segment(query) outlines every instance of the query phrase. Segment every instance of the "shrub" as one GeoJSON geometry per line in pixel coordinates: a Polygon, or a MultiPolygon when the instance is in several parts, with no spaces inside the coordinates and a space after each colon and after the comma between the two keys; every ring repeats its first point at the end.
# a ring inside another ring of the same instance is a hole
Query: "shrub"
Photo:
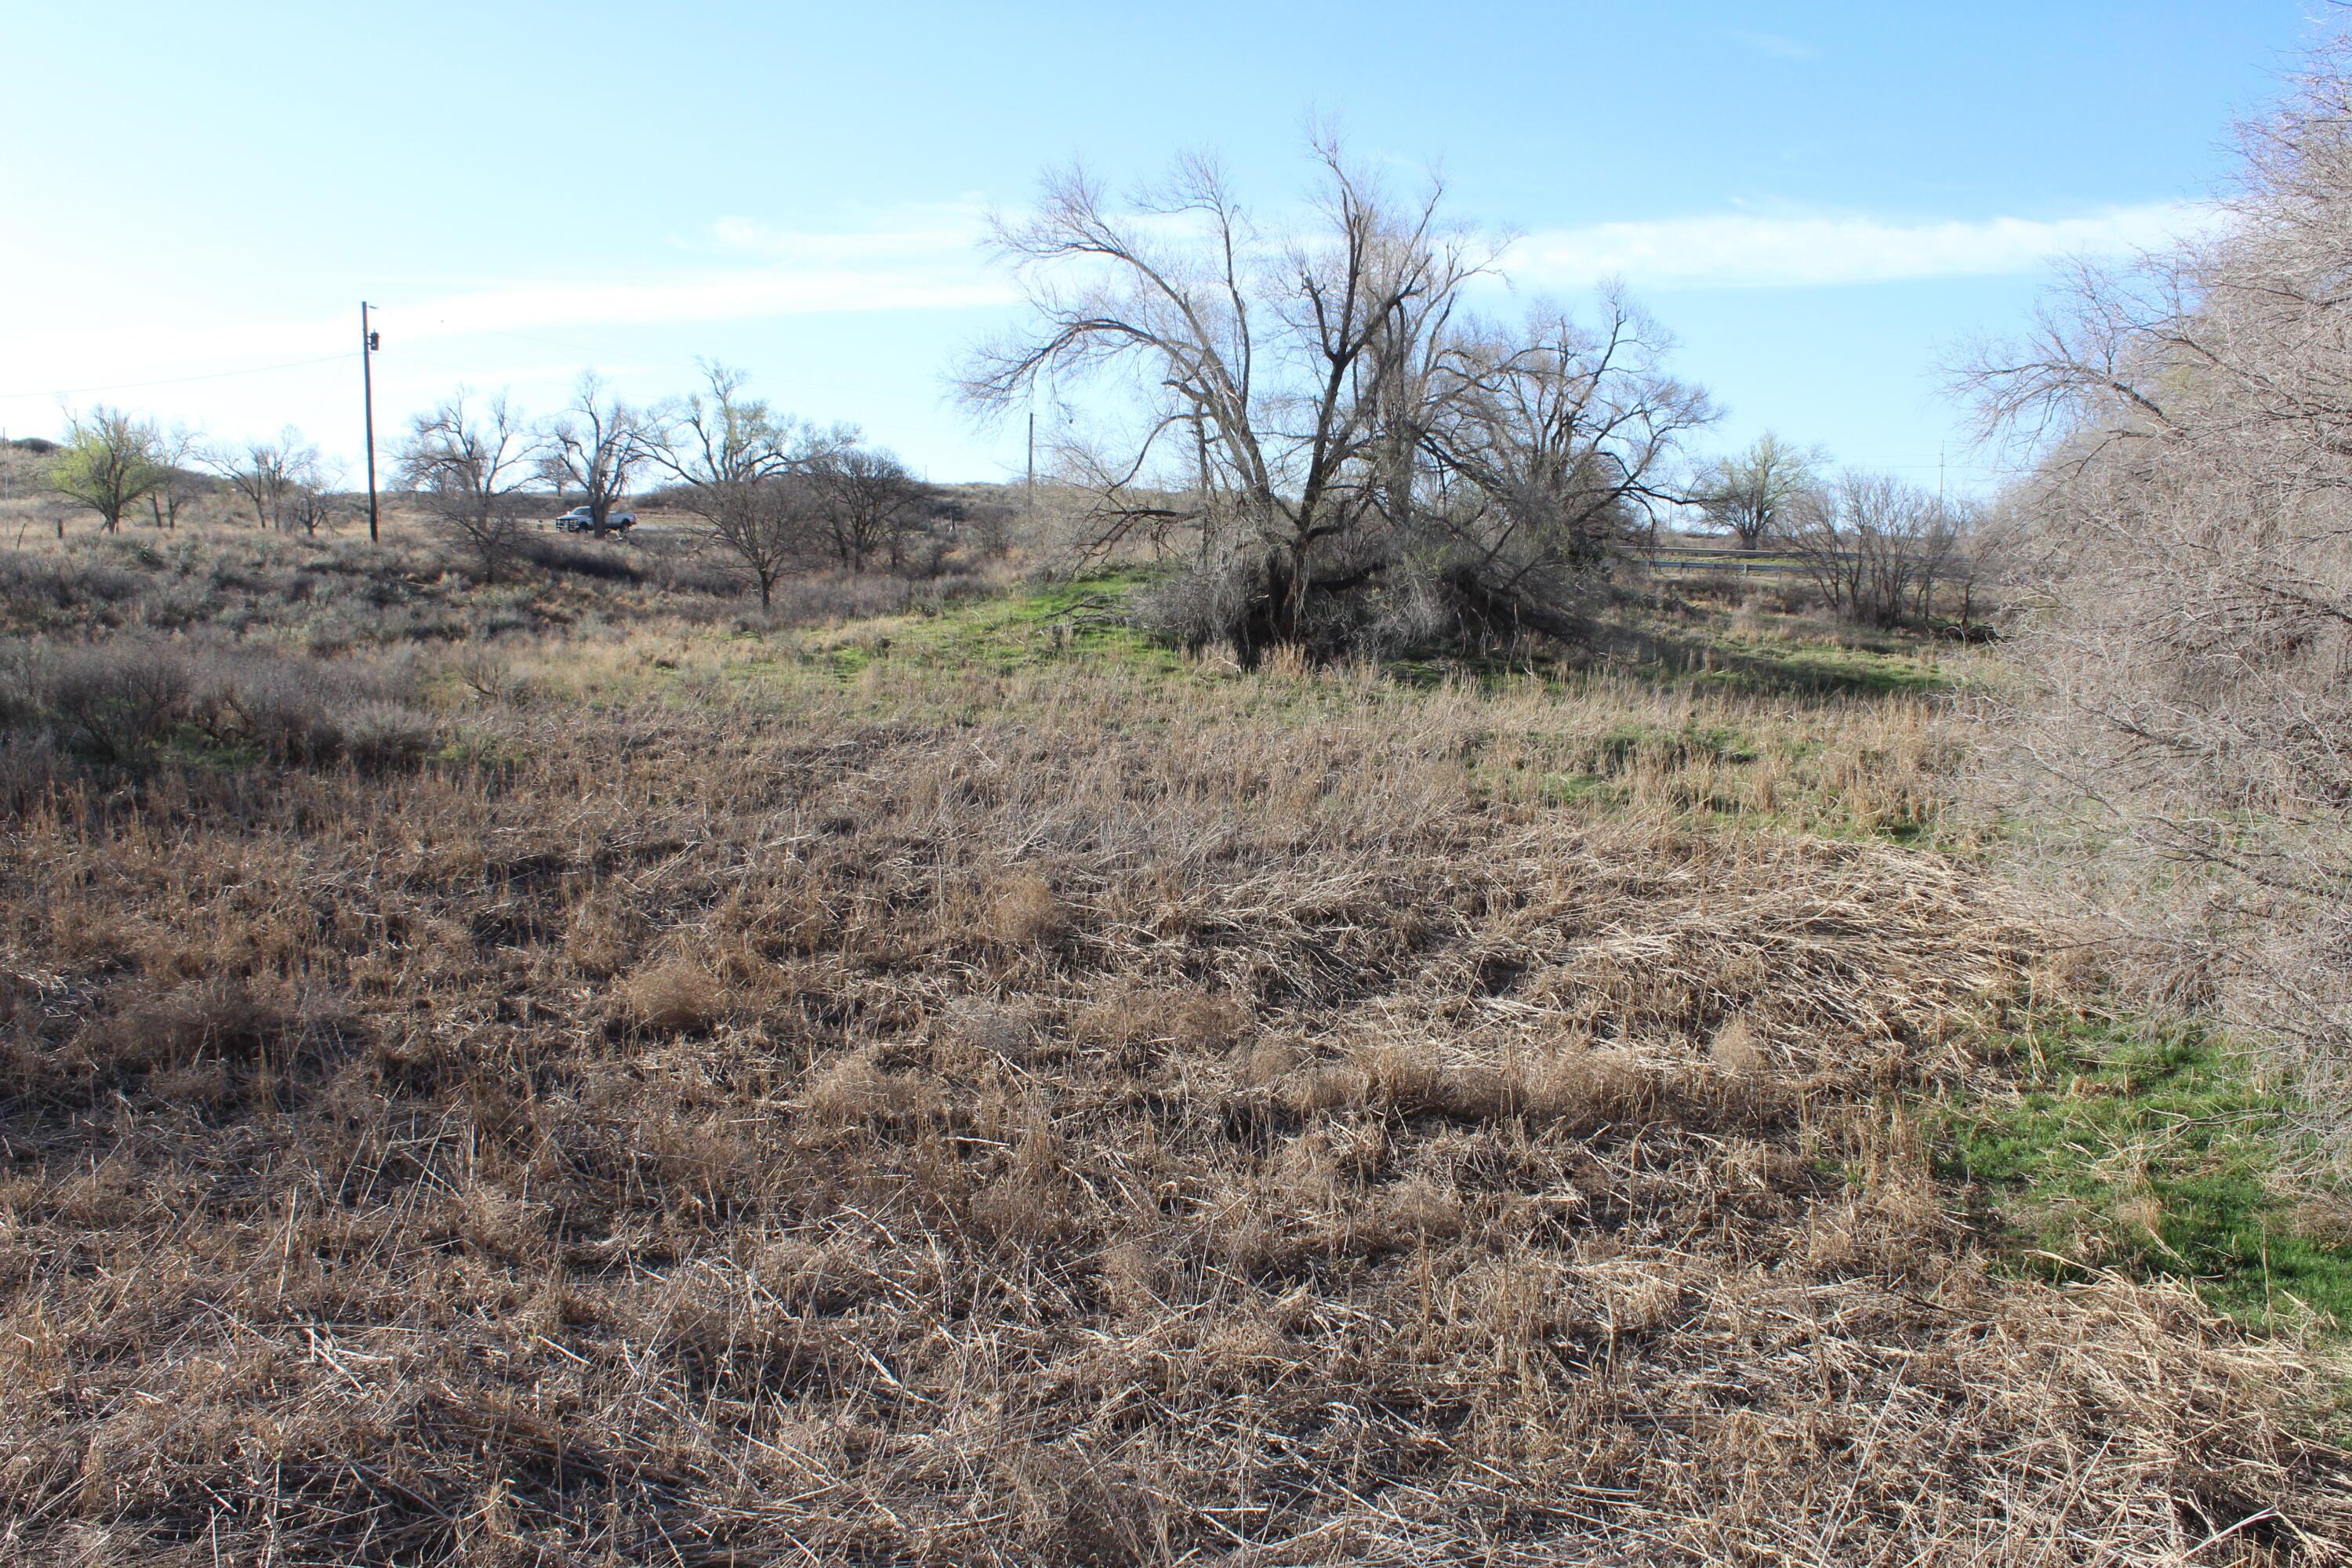
{"type": "Polygon", "coordinates": [[[189,716],[192,679],[185,660],[175,649],[142,640],[79,646],[57,655],[40,677],[40,703],[61,743],[71,752],[105,763],[126,764],[142,760],[189,716]]]}
{"type": "Polygon", "coordinates": [[[1236,643],[1254,602],[1249,584],[1233,572],[1197,568],[1157,578],[1132,596],[1130,615],[1137,628],[1156,639],[1194,653],[1216,644],[1236,643]]]}
{"type": "Polygon", "coordinates": [[[549,572],[606,582],[635,584],[646,580],[647,573],[641,557],[618,542],[592,545],[560,536],[532,532],[524,534],[516,542],[514,556],[549,572]]]}
{"type": "Polygon", "coordinates": [[[215,654],[205,672],[201,705],[206,729],[225,743],[250,746],[280,766],[315,766],[344,762],[370,772],[410,764],[433,746],[436,727],[411,705],[415,682],[406,663],[367,664],[237,650],[215,654]]]}
{"type": "MultiPolygon", "coordinates": [[[[2144,983],[2170,997],[2209,996],[2239,1027],[2285,1048],[2329,1125],[2336,1161],[2352,1166],[2352,773],[2343,744],[2352,727],[2352,309],[2340,285],[2352,262],[2352,42],[2320,54],[2291,103],[2249,129],[2231,232],[2114,276],[2081,270],[2032,342],[1988,353],[1973,375],[1990,419],[2062,432],[2053,448],[2010,500],[2021,523],[2021,575],[2045,612],[2024,626],[2020,664],[2034,679],[2028,700],[2000,709],[1996,728],[2026,780],[2081,822],[2074,887],[2112,917],[2144,983]]],[[[2016,781],[2000,778],[1996,797],[2014,805],[2016,781]]]]}
{"type": "Polygon", "coordinates": [[[252,648],[208,647],[142,637],[118,637],[100,642],[31,650],[20,656],[9,698],[0,700],[0,728],[44,738],[65,756],[110,767],[146,766],[175,736],[253,752],[280,766],[318,766],[344,762],[372,772],[410,764],[437,743],[437,725],[414,705],[415,681],[405,660],[365,665],[252,648]]]}
{"type": "Polygon", "coordinates": [[[135,595],[143,585],[143,577],[108,560],[89,560],[74,554],[16,551],[0,552],[0,605],[13,617],[30,616],[40,611],[116,605],[135,595]]]}

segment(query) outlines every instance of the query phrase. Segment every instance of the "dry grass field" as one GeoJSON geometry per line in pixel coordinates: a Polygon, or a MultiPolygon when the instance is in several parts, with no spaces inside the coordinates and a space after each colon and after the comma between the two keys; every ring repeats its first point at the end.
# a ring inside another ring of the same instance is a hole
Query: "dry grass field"
{"type": "MultiPolygon", "coordinates": [[[[1960,747],[1935,689],[1967,673],[1927,652],[1824,647],[1755,610],[1645,632],[1675,658],[1566,671],[1234,668],[1154,651],[1084,613],[1101,587],[957,601],[835,584],[861,615],[754,619],[690,582],[563,564],[493,590],[444,574],[420,552],[236,535],[16,554],[0,566],[11,665],[0,787],[0,1557],[19,1563],[1151,1564],[2165,1563],[2332,1561],[2352,1545],[2332,1333],[2287,1293],[2236,1315],[2111,1238],[2136,1226],[2169,1249],[2162,1137],[2132,1135],[2053,1269],[2017,1246],[1953,1141],[2034,1100],[2044,1042],[2102,1026],[2097,977],[1984,869],[1942,798],[1960,747]]],[[[2110,1093],[2089,1066],[2052,1091],[2076,1105],[2110,1093]]]]}

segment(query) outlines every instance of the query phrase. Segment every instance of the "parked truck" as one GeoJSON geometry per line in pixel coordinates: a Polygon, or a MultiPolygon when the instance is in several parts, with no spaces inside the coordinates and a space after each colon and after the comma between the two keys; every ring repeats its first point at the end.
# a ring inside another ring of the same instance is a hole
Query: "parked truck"
{"type": "Polygon", "coordinates": [[[553,525],[559,531],[574,532],[592,532],[603,536],[609,533],[625,532],[635,525],[635,519],[633,512],[619,510],[608,511],[600,528],[590,507],[583,505],[574,508],[554,520],[553,525]]]}

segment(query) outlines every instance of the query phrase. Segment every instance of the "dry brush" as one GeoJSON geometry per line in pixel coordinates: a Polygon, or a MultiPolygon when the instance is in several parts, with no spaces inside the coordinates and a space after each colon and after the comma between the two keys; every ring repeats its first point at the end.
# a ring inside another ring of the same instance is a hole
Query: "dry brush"
{"type": "Polygon", "coordinates": [[[2299,1432],[2321,1384],[2295,1344],[2249,1341],[2176,1289],[2050,1289],[1987,1269],[1903,1102],[1987,1074],[1971,1049],[2036,962],[2035,938],[1994,890],[1947,859],[1869,843],[1694,829],[1662,782],[1656,808],[1603,820],[1494,787],[1496,751],[1542,714],[1462,689],[1402,699],[1370,674],[1171,681],[1076,670],[792,682],[621,648],[604,660],[525,660],[462,699],[495,740],[470,759],[370,775],[343,763],[154,772],[16,795],[0,866],[5,1164],[0,1194],[0,1549],[26,1561],[1133,1563],[2054,1562],[2326,1555],[2352,1528],[2338,1457],[2299,1432]]]}

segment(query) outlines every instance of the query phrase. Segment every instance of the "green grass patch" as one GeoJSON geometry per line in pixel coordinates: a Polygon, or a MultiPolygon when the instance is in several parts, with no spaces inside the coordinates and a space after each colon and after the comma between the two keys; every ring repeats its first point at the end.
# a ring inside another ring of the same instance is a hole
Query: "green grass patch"
{"type": "Polygon", "coordinates": [[[1942,663],[1928,651],[1907,650],[1886,652],[1822,643],[1726,638],[1710,644],[1699,668],[1688,670],[1685,678],[1697,683],[1757,694],[1884,696],[1927,694],[1950,689],[1955,683],[1942,663]]]}
{"type": "Polygon", "coordinates": [[[2009,1042],[2011,1090],[1998,1097],[1939,1107],[1934,1117],[1939,1174],[1967,1183],[1979,1220],[2013,1267],[2054,1279],[2077,1279],[2099,1268],[2189,1281],[2216,1308],[2257,1329],[2288,1321],[2307,1306],[2352,1326],[2352,1252],[2312,1207],[2282,1188],[2278,1172],[2289,1131],[2284,1094],[2258,1079],[2246,1060],[2208,1033],[2191,1027],[2150,1031],[2095,1016],[2031,1032],[2009,1042]]]}
{"type": "Polygon", "coordinates": [[[1542,780],[1538,798],[1544,805],[1565,808],[1593,806],[1612,806],[1622,802],[1624,794],[1623,787],[1606,775],[1587,772],[1567,774],[1546,774],[1542,780]]]}
{"type": "Polygon", "coordinates": [[[1024,592],[961,602],[911,618],[897,618],[890,635],[865,645],[835,649],[832,659],[836,674],[852,675],[876,658],[886,657],[953,669],[988,669],[1005,672],[1083,652],[1157,674],[1172,673],[1181,666],[1174,652],[1150,642],[1124,623],[1124,601],[1145,579],[1138,573],[1115,573],[1068,580],[1024,592]]]}

